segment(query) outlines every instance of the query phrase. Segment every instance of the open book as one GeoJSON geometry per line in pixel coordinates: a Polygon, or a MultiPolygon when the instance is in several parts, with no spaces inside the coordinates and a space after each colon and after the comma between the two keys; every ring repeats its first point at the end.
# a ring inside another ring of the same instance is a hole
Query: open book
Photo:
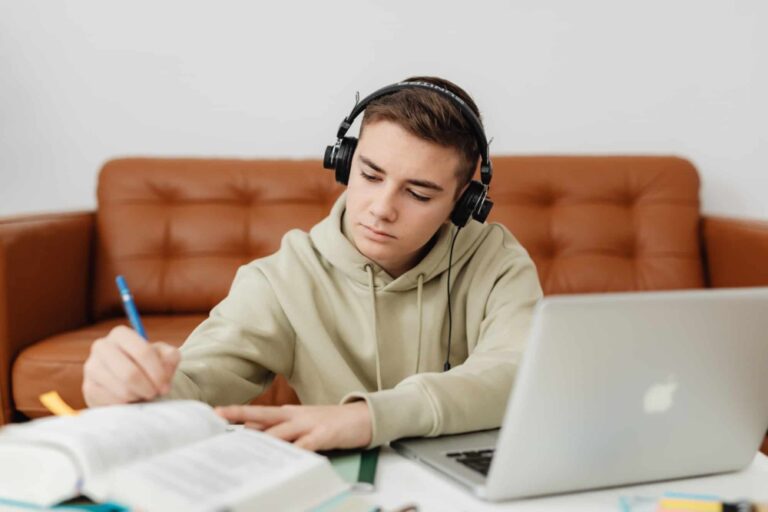
{"type": "Polygon", "coordinates": [[[44,418],[27,423],[7,426],[0,430],[0,498],[47,506],[82,494],[98,502],[109,501],[146,511],[271,510],[306,510],[322,504],[343,493],[349,486],[335,472],[326,458],[260,432],[248,429],[233,429],[208,406],[200,402],[186,400],[111,406],[86,410],[77,416],[44,418]]]}

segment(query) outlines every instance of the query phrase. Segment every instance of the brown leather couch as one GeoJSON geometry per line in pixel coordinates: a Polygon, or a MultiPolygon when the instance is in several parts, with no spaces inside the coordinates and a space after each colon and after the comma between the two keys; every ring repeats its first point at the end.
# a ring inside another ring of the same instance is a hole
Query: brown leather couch
{"type": "MultiPolygon", "coordinates": [[[[81,393],[82,365],[94,340],[125,321],[114,282],[115,274],[123,274],[131,287],[150,338],[181,344],[188,334],[226,294],[238,265],[274,252],[287,229],[307,229],[324,217],[341,190],[318,160],[256,160],[127,158],[109,161],[99,174],[97,211],[16,217],[0,220],[0,424],[47,414],[36,397],[55,388],[73,407],[85,407],[81,393]]],[[[505,224],[532,254],[546,294],[768,285],[768,223],[704,216],[700,214],[698,173],[689,161],[671,157],[504,157],[495,157],[492,196],[496,203],[490,219],[505,224]]],[[[258,403],[292,403],[298,399],[280,376],[258,403]]]]}

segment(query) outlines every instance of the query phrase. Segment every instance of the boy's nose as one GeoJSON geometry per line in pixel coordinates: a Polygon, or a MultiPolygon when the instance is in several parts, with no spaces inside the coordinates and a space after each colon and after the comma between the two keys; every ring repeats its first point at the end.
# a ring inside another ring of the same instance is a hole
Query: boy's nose
{"type": "Polygon", "coordinates": [[[397,211],[394,194],[392,191],[384,191],[378,195],[371,204],[370,209],[371,214],[378,219],[379,219],[389,222],[394,222],[397,217],[397,211]]]}

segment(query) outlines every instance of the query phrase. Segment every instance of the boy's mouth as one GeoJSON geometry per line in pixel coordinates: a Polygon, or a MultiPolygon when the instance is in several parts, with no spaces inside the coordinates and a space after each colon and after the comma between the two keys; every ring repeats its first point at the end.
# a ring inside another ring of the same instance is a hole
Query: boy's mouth
{"type": "Polygon", "coordinates": [[[391,238],[395,239],[396,237],[386,232],[377,230],[371,227],[361,223],[360,225],[364,228],[371,233],[380,237],[384,237],[391,238]]]}

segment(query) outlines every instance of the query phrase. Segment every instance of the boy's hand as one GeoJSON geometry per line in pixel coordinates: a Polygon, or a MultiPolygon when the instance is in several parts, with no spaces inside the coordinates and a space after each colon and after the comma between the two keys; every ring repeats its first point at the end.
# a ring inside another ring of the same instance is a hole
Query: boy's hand
{"type": "Polygon", "coordinates": [[[371,416],[367,404],[364,400],[343,405],[317,406],[288,405],[284,406],[233,406],[219,407],[215,409],[218,414],[232,423],[244,423],[246,427],[258,429],[311,451],[365,447],[371,442],[372,434],[371,416]]]}
{"type": "Polygon", "coordinates": [[[180,360],[180,352],[176,347],[162,342],[149,343],[139,336],[135,331],[124,326],[119,326],[112,329],[106,338],[98,339],[92,344],[90,354],[84,365],[84,375],[82,389],[86,403],[89,407],[133,402],[153,399],[169,391],[171,380],[180,360]]]}

